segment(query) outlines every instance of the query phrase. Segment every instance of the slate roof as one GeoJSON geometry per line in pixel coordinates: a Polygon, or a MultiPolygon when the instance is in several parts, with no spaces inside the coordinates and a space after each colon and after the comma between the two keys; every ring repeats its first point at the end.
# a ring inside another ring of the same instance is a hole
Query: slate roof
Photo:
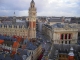
{"type": "Polygon", "coordinates": [[[72,28],[76,28],[76,26],[71,26],[71,25],[67,23],[61,24],[62,23],[57,23],[50,26],[53,28],[66,28],[64,27],[72,28]]]}
{"type": "Polygon", "coordinates": [[[62,22],[62,18],[60,17],[52,17],[54,18],[49,18],[48,21],[51,22],[62,22]]]}
{"type": "Polygon", "coordinates": [[[44,24],[45,26],[52,29],[52,27],[50,25],[44,24]]]}
{"type": "Polygon", "coordinates": [[[79,51],[80,53],[80,46],[78,45],[72,44],[74,45],[64,44],[53,44],[51,51],[51,53],[49,55],[49,59],[54,59],[52,60],[57,59],[54,57],[58,57],[57,56],[55,52],[58,51],[57,53],[60,54],[58,53],[67,54],[67,56],[70,51],[70,49],[72,46],[74,50],[73,51],[75,55],[75,57],[78,57],[80,58],[80,56],[78,55],[76,56],[76,53],[77,55],[79,51]]]}
{"type": "Polygon", "coordinates": [[[29,58],[30,54],[28,51],[28,50],[25,49],[25,50],[19,48],[17,51],[18,52],[21,54],[16,54],[12,57],[10,56],[11,54],[10,53],[0,52],[0,60],[2,59],[3,60],[26,60],[28,56],[29,58]]]}
{"type": "Polygon", "coordinates": [[[0,27],[1,29],[2,25],[7,26],[7,25],[11,26],[14,25],[12,26],[17,27],[17,25],[22,26],[24,25],[25,28],[27,28],[29,24],[27,20],[27,23],[25,20],[24,22],[18,21],[14,24],[13,25],[12,21],[7,22],[7,21],[2,22],[4,23],[0,23],[0,27]]]}
{"type": "Polygon", "coordinates": [[[60,23],[55,23],[57,24],[52,25],[52,27],[57,28],[63,28],[65,26],[60,23]]]}
{"type": "Polygon", "coordinates": [[[0,35],[0,40],[4,40],[4,42],[3,43],[8,45],[9,46],[13,45],[14,41],[16,41],[16,39],[8,36],[4,36],[0,35]]]}
{"type": "Polygon", "coordinates": [[[0,39],[6,41],[16,41],[16,39],[11,37],[7,36],[0,35],[0,39]]]}
{"type": "Polygon", "coordinates": [[[19,52],[21,56],[26,55],[28,57],[30,54],[27,49],[24,49],[18,48],[17,52],[19,52]]]}
{"type": "Polygon", "coordinates": [[[40,44],[38,41],[34,42],[30,42],[27,38],[26,40],[24,40],[23,44],[26,44],[26,49],[31,50],[35,50],[40,44]]]}
{"type": "Polygon", "coordinates": [[[27,49],[32,50],[34,50],[38,47],[31,42],[28,42],[27,45],[27,49]]]}

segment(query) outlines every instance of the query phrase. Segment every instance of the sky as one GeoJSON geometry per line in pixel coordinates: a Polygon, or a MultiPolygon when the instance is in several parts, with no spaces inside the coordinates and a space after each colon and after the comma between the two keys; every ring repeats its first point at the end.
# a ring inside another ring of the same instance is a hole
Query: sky
{"type": "MultiPolygon", "coordinates": [[[[35,1],[35,5],[37,9],[37,16],[61,16],[72,17],[76,16],[74,17],[80,17],[80,0],[33,0],[35,1]]],[[[0,16],[13,16],[14,15],[14,11],[15,11],[15,15],[18,16],[28,16],[28,8],[29,10],[31,0],[0,0],[0,16]]]]}

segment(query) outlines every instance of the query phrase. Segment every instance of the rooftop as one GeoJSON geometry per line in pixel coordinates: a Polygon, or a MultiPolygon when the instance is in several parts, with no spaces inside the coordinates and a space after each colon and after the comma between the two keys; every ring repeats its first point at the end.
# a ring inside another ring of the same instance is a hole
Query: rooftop
{"type": "MultiPolygon", "coordinates": [[[[80,45],[77,45],[73,44],[75,45],[63,44],[53,44],[51,51],[49,55],[49,59],[53,59],[52,60],[56,59],[59,54],[67,54],[68,55],[70,51],[70,48],[73,47],[74,51],[73,49],[74,56],[75,54],[75,59],[78,59],[76,58],[80,59],[80,57],[78,53],[80,52],[80,45]],[[56,55],[56,51],[58,51],[57,53],[56,55]],[[76,54],[77,54],[77,55],[76,56],[76,54]],[[56,57],[56,58],[55,59],[55,57],[56,57]]],[[[71,52],[71,54],[72,54],[72,53],[71,52]]]]}
{"type": "Polygon", "coordinates": [[[26,60],[28,56],[29,58],[30,54],[27,50],[20,49],[20,48],[16,51],[19,51],[14,55],[12,57],[11,53],[6,52],[2,51],[2,53],[0,50],[0,60],[26,60]]]}
{"type": "Polygon", "coordinates": [[[48,20],[48,22],[62,22],[62,17],[55,17],[51,18],[47,18],[48,20]]]}
{"type": "Polygon", "coordinates": [[[56,23],[52,25],[51,26],[47,24],[45,24],[45,26],[51,29],[58,28],[62,28],[67,29],[65,28],[72,29],[70,28],[74,29],[77,29],[77,27],[73,25],[71,25],[67,23],[62,24],[60,23],[56,23]]]}
{"type": "Polygon", "coordinates": [[[1,28],[3,24],[5,28],[6,26],[7,28],[7,24],[9,27],[12,27],[12,24],[16,29],[17,25],[20,27],[25,26],[23,27],[27,28],[29,24],[28,25],[28,21],[20,20],[16,20],[16,23],[14,24],[13,25],[12,21],[4,21],[1,23],[0,24],[0,28],[1,28]]]}
{"type": "Polygon", "coordinates": [[[32,41],[30,41],[27,39],[25,39],[23,43],[24,44],[26,44],[26,49],[30,50],[34,50],[38,47],[40,46],[40,42],[36,40],[32,41]]]}

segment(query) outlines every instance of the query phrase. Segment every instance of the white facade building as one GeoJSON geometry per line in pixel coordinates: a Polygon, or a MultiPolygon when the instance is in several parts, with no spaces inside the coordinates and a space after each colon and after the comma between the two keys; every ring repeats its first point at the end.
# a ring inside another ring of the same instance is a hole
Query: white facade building
{"type": "Polygon", "coordinates": [[[73,44],[77,43],[78,35],[78,29],[77,28],[66,23],[64,24],[56,23],[58,24],[51,25],[53,26],[48,25],[44,25],[43,28],[43,33],[52,41],[53,41],[54,44],[73,44]]]}

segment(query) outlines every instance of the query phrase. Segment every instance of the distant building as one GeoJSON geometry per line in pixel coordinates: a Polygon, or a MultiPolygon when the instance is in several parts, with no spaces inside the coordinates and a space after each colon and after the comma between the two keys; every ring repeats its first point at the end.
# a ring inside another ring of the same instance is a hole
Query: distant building
{"type": "Polygon", "coordinates": [[[61,23],[57,23],[52,25],[51,26],[46,24],[43,25],[43,29],[41,30],[43,30],[43,34],[46,34],[44,35],[48,37],[49,40],[50,38],[51,42],[52,40],[54,44],[76,44],[78,39],[78,29],[76,27],[69,25],[71,24],[66,23],[62,24],[61,23]]]}
{"type": "Polygon", "coordinates": [[[48,24],[51,25],[55,24],[56,23],[64,23],[65,18],[63,17],[48,17],[47,20],[48,20],[48,24]]]}
{"type": "Polygon", "coordinates": [[[80,24],[80,17],[72,17],[70,23],[75,23],[80,24]]]}
{"type": "Polygon", "coordinates": [[[46,17],[38,17],[37,22],[37,30],[40,32],[42,32],[42,28],[43,24],[44,24],[48,23],[48,19],[47,21],[46,17]]]}

